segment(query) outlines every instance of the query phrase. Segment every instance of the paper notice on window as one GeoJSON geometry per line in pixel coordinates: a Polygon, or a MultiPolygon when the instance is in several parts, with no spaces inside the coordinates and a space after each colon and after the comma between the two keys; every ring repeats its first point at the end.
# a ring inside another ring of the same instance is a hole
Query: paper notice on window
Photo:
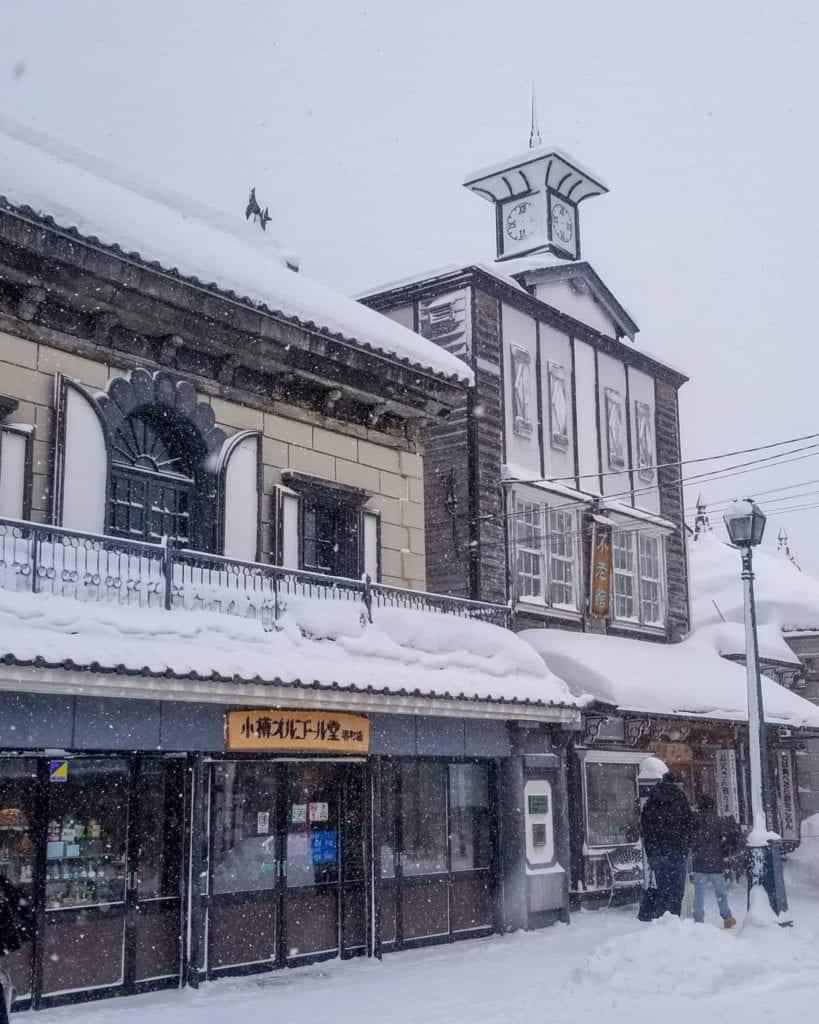
{"type": "Polygon", "coordinates": [[[305,823],[307,820],[307,804],[293,804],[291,811],[291,821],[296,824],[305,823]]]}
{"type": "Polygon", "coordinates": [[[270,811],[257,812],[257,834],[261,835],[269,833],[269,827],[270,811]]]}
{"type": "Polygon", "coordinates": [[[327,822],[329,815],[329,805],[325,802],[314,802],[309,804],[309,818],[310,822],[327,822]]]}

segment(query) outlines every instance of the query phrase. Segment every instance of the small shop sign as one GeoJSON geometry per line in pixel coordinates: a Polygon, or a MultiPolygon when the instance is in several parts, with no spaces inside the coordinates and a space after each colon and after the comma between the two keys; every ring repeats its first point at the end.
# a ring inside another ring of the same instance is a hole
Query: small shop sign
{"type": "Polygon", "coordinates": [[[736,756],[733,749],[716,750],[717,800],[717,810],[719,815],[723,817],[731,816],[737,821],[739,817],[739,807],[736,762],[736,756]]]}
{"type": "Polygon", "coordinates": [[[305,751],[340,754],[365,754],[369,752],[369,720],[364,717],[343,713],[312,711],[253,710],[228,712],[226,718],[226,748],[230,751],[305,751]]]}
{"type": "Polygon", "coordinates": [[[65,783],[68,779],[68,762],[65,758],[60,760],[53,760],[49,762],[49,780],[53,783],[65,783]]]}
{"type": "Polygon", "coordinates": [[[777,784],[779,803],[779,829],[783,839],[793,841],[799,839],[800,830],[797,818],[793,772],[793,756],[791,750],[779,750],[777,754],[777,784]]]}
{"type": "Polygon", "coordinates": [[[611,536],[611,528],[601,523],[593,522],[592,531],[592,553],[590,589],[590,610],[593,617],[600,618],[607,618],[609,614],[612,561],[611,536]]]}

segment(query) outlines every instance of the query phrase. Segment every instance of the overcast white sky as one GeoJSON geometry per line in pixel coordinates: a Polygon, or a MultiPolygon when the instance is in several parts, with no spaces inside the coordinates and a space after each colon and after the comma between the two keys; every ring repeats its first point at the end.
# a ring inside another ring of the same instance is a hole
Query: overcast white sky
{"type": "MultiPolygon", "coordinates": [[[[816,188],[819,5],[803,0],[770,5],[748,0],[672,5],[644,0],[589,0],[578,6],[531,0],[506,5],[479,0],[379,0],[351,3],[340,0],[133,0],[129,3],[106,0],[1,0],[0,111],[239,217],[251,183],[271,210],[276,235],[301,257],[303,271],[347,292],[449,263],[491,259],[495,240],[491,207],[460,187],[467,170],[526,149],[530,81],[537,83],[543,140],[568,150],[609,184],[612,193],[582,206],[583,253],[640,323],[639,342],[692,377],[682,394],[683,452],[688,458],[819,431],[814,317],[819,216],[816,188]]],[[[819,455],[786,465],[694,488],[713,501],[809,480],[802,491],[819,490],[819,455]]],[[[770,518],[767,541],[784,525],[803,567],[819,573],[819,509],[770,518]]],[[[791,506],[817,502],[817,495],[790,501],[791,506]]]]}

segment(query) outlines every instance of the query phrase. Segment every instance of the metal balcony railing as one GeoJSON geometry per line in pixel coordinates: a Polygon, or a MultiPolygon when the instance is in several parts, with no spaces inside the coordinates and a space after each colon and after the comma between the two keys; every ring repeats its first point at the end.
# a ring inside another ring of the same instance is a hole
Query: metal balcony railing
{"type": "Polygon", "coordinates": [[[267,629],[273,629],[290,604],[302,598],[357,602],[368,622],[377,619],[379,609],[398,608],[430,612],[510,626],[509,606],[469,600],[376,584],[368,578],[357,580],[289,569],[262,563],[238,561],[214,554],[82,532],[20,520],[0,519],[0,589],[49,594],[88,602],[143,608],[202,610],[256,619],[267,629]]]}

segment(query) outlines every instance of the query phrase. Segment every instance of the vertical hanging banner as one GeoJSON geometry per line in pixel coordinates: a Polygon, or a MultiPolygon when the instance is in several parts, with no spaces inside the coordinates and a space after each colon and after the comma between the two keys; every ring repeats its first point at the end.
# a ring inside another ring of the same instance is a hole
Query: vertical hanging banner
{"type": "Polygon", "coordinates": [[[716,750],[716,785],[717,811],[721,817],[732,817],[738,821],[739,817],[739,807],[736,762],[736,756],[733,749],[716,750]]]}
{"type": "Polygon", "coordinates": [[[800,832],[796,809],[793,770],[793,753],[789,750],[778,750],[777,755],[777,782],[779,829],[782,839],[788,841],[799,840],[800,832]]]}
{"type": "Polygon", "coordinates": [[[607,618],[610,610],[610,597],[612,562],[611,535],[611,527],[597,522],[593,520],[592,531],[592,552],[590,572],[590,613],[597,618],[607,618]]]}

